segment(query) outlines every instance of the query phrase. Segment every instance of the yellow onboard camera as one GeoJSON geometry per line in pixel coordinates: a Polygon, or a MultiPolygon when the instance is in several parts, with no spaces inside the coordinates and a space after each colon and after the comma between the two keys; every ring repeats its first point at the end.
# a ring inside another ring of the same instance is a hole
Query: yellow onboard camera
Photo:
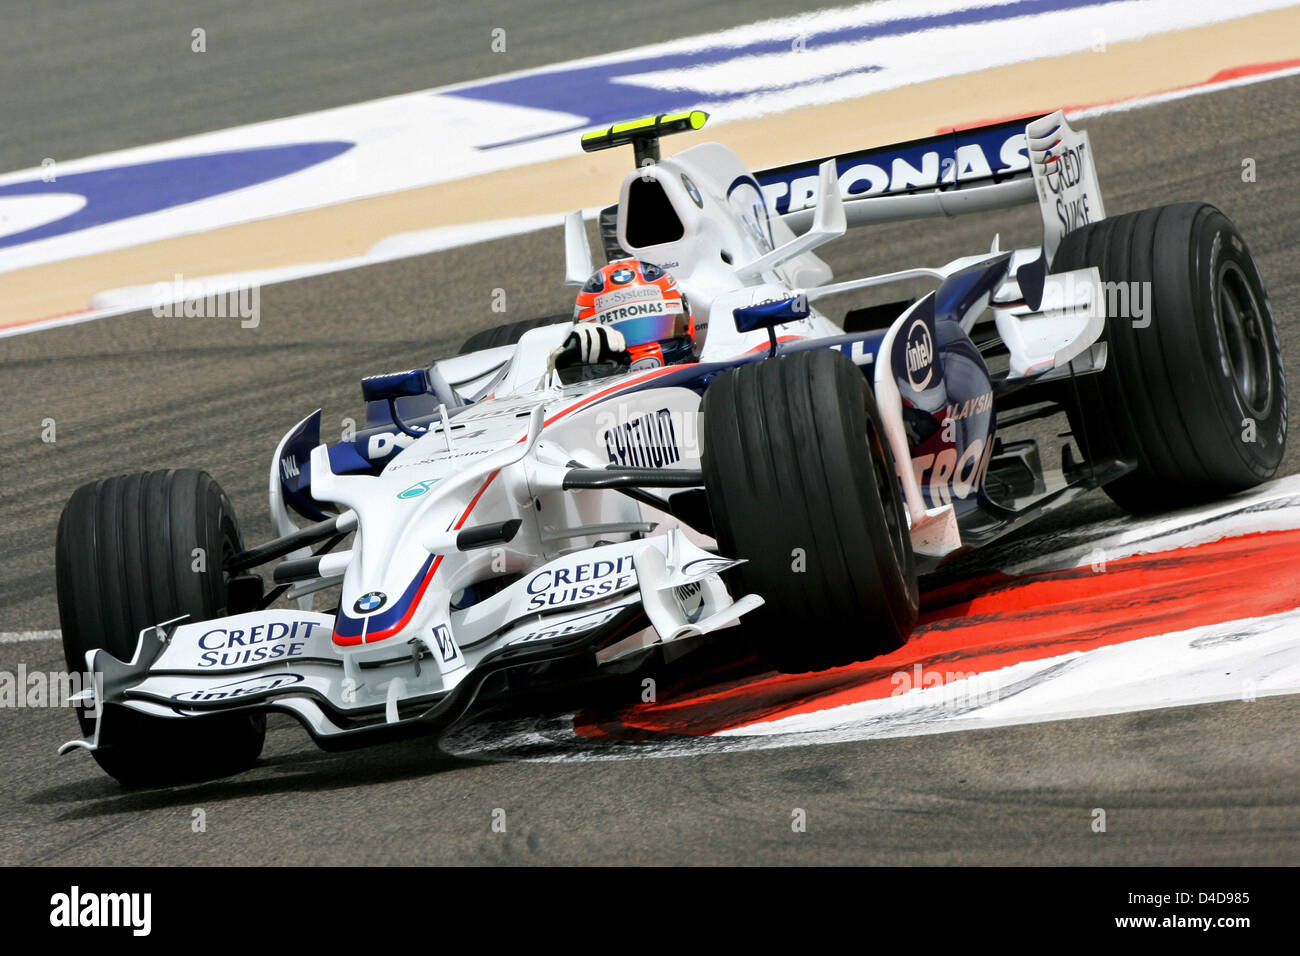
{"type": "Polygon", "coordinates": [[[635,160],[638,167],[657,162],[660,158],[659,138],[664,135],[702,129],[708,118],[708,114],[698,110],[658,115],[620,123],[583,134],[581,142],[583,151],[590,152],[631,144],[634,148],[635,160]]]}

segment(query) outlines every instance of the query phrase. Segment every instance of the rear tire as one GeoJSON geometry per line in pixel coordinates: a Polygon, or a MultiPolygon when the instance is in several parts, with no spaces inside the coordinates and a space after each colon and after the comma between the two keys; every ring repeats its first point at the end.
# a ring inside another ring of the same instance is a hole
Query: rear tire
{"type": "Polygon", "coordinates": [[[534,329],[573,321],[571,315],[553,315],[515,322],[479,331],[468,338],[458,351],[459,355],[518,343],[523,334],[534,329]]]}
{"type": "Polygon", "coordinates": [[[1256,485],[1274,476],[1283,456],[1287,426],[1284,370],[1275,326],[1259,272],[1240,233],[1216,207],[1203,203],[1184,203],[1150,209],[1102,220],[1065,235],[1052,265],[1055,273],[1096,266],[1104,283],[1139,284],[1147,311],[1144,317],[1123,317],[1108,317],[1103,339],[1108,343],[1107,367],[1100,373],[1078,377],[1078,402],[1067,388],[1064,401],[1076,439],[1092,460],[1133,459],[1138,468],[1104,487],[1112,499],[1131,512],[1154,511],[1209,501],[1256,485]]]}
{"type": "Polygon", "coordinates": [[[748,559],[731,573],[731,587],[765,597],[765,605],[745,617],[765,656],[781,671],[800,672],[842,665],[894,649],[911,633],[918,611],[917,575],[897,473],[873,395],[857,366],[833,350],[815,350],[749,364],[718,377],[704,394],[702,455],[706,490],[722,555],[748,559]]]}
{"type": "MultiPolygon", "coordinates": [[[[188,613],[194,622],[227,614],[227,581],[222,558],[243,548],[232,504],[216,482],[205,472],[183,469],[122,476],[94,482],[77,489],[63,511],[58,528],[56,548],[57,589],[64,650],[70,671],[84,671],[87,651],[102,648],[123,662],[133,659],[141,629],[188,613]],[[197,549],[202,549],[203,570],[193,571],[197,549]]],[[[265,716],[238,713],[174,719],[150,716],[118,705],[106,705],[100,748],[92,753],[103,769],[125,786],[158,786],[228,775],[250,767],[259,756],[265,739],[265,716]]],[[[78,709],[83,734],[94,731],[94,717],[78,709]]]]}

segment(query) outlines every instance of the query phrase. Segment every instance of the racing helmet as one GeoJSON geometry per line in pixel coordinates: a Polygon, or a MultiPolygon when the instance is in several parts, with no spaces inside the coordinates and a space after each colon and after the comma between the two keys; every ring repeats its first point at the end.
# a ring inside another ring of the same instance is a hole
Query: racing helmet
{"type": "Polygon", "coordinates": [[[631,369],[636,370],[651,368],[693,360],[695,345],[695,323],[687,298],[668,272],[651,263],[630,258],[613,261],[596,271],[585,283],[576,300],[574,318],[575,322],[597,322],[618,330],[623,336],[631,357],[631,369]]]}

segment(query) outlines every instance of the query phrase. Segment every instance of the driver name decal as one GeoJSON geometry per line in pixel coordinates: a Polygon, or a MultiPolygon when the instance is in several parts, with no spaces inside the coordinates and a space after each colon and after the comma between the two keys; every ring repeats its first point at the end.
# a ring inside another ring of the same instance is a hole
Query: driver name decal
{"type": "Polygon", "coordinates": [[[600,443],[604,445],[610,463],[626,467],[659,468],[679,462],[683,457],[672,415],[669,409],[663,408],[605,430],[600,437],[600,443]]]}

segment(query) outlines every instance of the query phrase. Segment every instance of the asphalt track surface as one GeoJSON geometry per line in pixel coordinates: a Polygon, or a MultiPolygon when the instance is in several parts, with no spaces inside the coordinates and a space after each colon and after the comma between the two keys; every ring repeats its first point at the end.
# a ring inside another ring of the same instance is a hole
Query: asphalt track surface
{"type": "MultiPolygon", "coordinates": [[[[17,709],[0,716],[0,863],[127,863],[1033,863],[1295,863],[1300,856],[1300,699],[1284,697],[944,735],[682,758],[585,763],[479,762],[449,757],[425,740],[343,755],[321,754],[291,720],[274,718],[263,760],[254,770],[228,780],[163,791],[124,792],[83,755],[55,758],[55,747],[76,733],[73,716],[58,709],[17,709]],[[1092,809],[1107,810],[1107,833],[1091,832],[1092,809]],[[791,832],[794,809],[807,811],[807,832],[791,832]],[[206,811],[207,832],[191,832],[192,813],[206,811]],[[497,809],[505,811],[506,833],[490,829],[497,809]]],[[[4,465],[0,473],[0,632],[56,629],[52,547],[59,510],[76,485],[100,476],[151,468],[193,466],[209,469],[233,497],[250,540],[266,539],[265,486],[270,452],[285,429],[320,404],[327,424],[360,414],[359,377],[451,353],[471,331],[505,320],[566,309],[559,229],[263,289],[260,326],[242,330],[236,320],[125,316],[0,341],[4,465]],[[495,288],[507,289],[508,315],[489,309],[495,288]],[[58,423],[55,443],[39,440],[46,417],[58,423]]],[[[1186,199],[1211,200],[1235,219],[1253,249],[1270,293],[1293,383],[1300,354],[1300,204],[1292,174],[1300,165],[1300,78],[1289,78],[1089,120],[1110,213],[1186,199]],[[1242,159],[1256,159],[1257,182],[1241,182],[1242,159]]],[[[825,253],[842,274],[940,262],[984,248],[998,230],[1005,246],[1034,242],[1037,212],[1029,207],[984,217],[854,233],[825,253]]],[[[0,671],[61,669],[58,642],[0,643],[0,671]]],[[[1114,509],[1098,494],[1055,523],[1112,516],[1114,509]]],[[[1282,473],[1298,471],[1300,444],[1293,443],[1282,473]]]]}

